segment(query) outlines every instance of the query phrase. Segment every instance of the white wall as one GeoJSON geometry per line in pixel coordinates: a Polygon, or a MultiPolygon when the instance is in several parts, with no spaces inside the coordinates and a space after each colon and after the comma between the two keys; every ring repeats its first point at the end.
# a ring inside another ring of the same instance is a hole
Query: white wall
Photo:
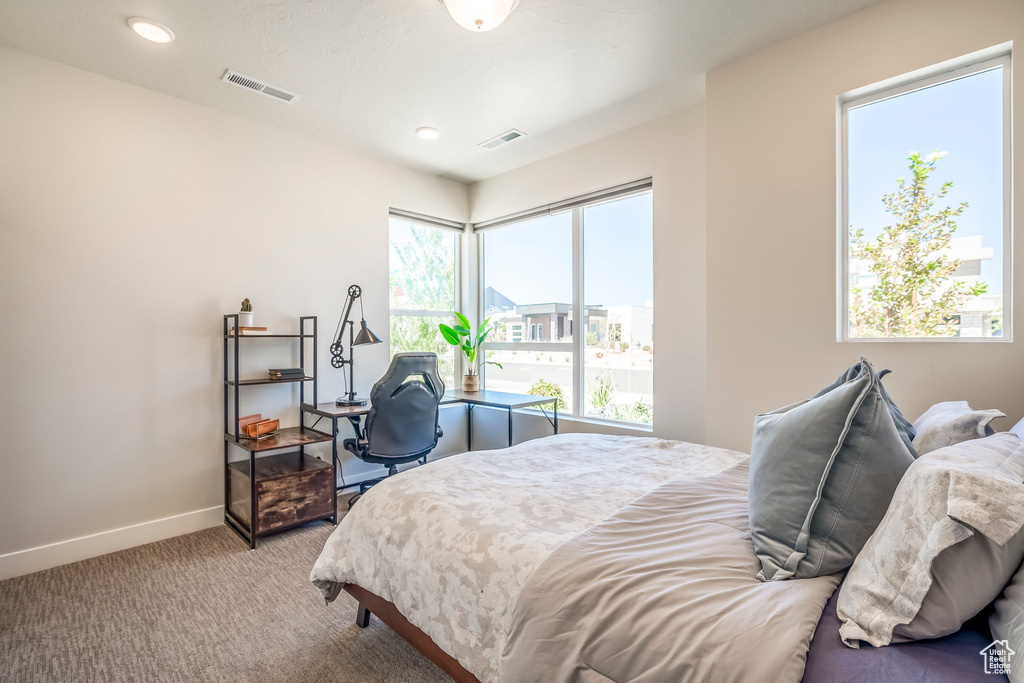
{"type": "MultiPolygon", "coordinates": [[[[648,176],[653,177],[654,227],[655,356],[654,361],[654,432],[657,436],[697,441],[704,440],[705,330],[706,289],[705,282],[704,157],[704,106],[698,105],[470,186],[472,221],[479,222],[648,176]]],[[[563,430],[609,430],[584,422],[559,424],[563,430]]],[[[542,434],[542,424],[533,427],[542,434]]]]}
{"type": "MultiPolygon", "coordinates": [[[[842,343],[836,341],[836,97],[841,93],[1008,41],[1024,46],[1024,4],[1018,0],[891,0],[711,72],[706,79],[708,243],[707,438],[711,444],[748,449],[754,415],[810,396],[864,353],[878,366],[895,370],[885,382],[894,398],[911,420],[937,400],[965,399],[978,408],[1000,408],[1010,416],[999,427],[1005,429],[1024,413],[1024,354],[1021,343],[842,343]]],[[[1018,138],[1015,154],[1015,215],[1024,216],[1024,174],[1020,173],[1024,147],[1018,138]]],[[[1014,91],[1024,93],[1024,70],[1015,68],[1014,91]]],[[[1014,116],[1017,133],[1024,130],[1024,108],[1017,106],[1014,116]]],[[[1024,241],[1018,240],[1013,250],[1016,263],[1024,263],[1024,241]]],[[[1024,338],[1024,321],[1016,309],[1016,338],[1024,338]]],[[[1022,278],[1016,278],[1014,301],[1023,301],[1022,278]]]]}
{"type": "MultiPolygon", "coordinates": [[[[321,401],[342,393],[342,374],[330,367],[328,347],[349,283],[363,285],[367,321],[382,338],[388,333],[388,206],[459,220],[469,218],[466,186],[373,160],[323,143],[5,48],[0,50],[0,157],[0,409],[5,425],[0,454],[0,578],[221,522],[222,475],[221,315],[236,311],[243,296],[253,301],[257,322],[285,332],[296,332],[298,315],[320,315],[321,401]],[[139,524],[146,525],[67,544],[59,542],[139,524]],[[55,543],[55,547],[28,553],[19,551],[55,543]]],[[[286,426],[299,423],[295,387],[244,388],[242,410],[283,417],[286,426]]],[[[269,367],[297,362],[297,345],[293,341],[245,340],[254,351],[242,367],[256,375],[269,367]]],[[[356,384],[363,394],[388,365],[388,346],[357,348],[356,384]]],[[[463,410],[445,409],[443,426],[450,435],[438,454],[464,449],[463,410]]],[[[344,466],[347,477],[381,469],[349,460],[344,466]]]]}

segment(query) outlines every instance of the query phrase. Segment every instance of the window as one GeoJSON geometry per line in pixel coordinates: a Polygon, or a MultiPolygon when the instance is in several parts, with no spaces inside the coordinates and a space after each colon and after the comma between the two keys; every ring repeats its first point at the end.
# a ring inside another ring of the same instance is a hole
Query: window
{"type": "Polygon", "coordinates": [[[583,311],[587,328],[594,330],[586,335],[584,359],[585,399],[582,406],[585,415],[650,424],[653,410],[653,195],[648,192],[640,195],[582,208],[584,279],[583,311]]]}
{"type": "Polygon", "coordinates": [[[841,99],[842,146],[841,295],[840,333],[842,339],[888,339],[1009,338],[1010,286],[1010,60],[1009,55],[957,67],[904,85],[841,99]]]}
{"type": "Polygon", "coordinates": [[[653,422],[653,204],[650,179],[529,212],[517,219],[502,219],[474,227],[482,236],[482,312],[495,328],[486,345],[487,360],[499,362],[503,367],[487,366],[484,379],[487,389],[560,397],[559,409],[575,415],[645,424],[653,422]],[[573,324],[582,317],[582,327],[573,324]]]}
{"type": "Polygon", "coordinates": [[[459,233],[452,228],[437,227],[403,217],[392,215],[389,226],[389,267],[390,331],[391,353],[407,351],[432,351],[438,354],[439,373],[447,387],[455,387],[456,365],[455,348],[445,342],[439,332],[438,323],[453,324],[453,312],[458,307],[458,275],[459,233]]]}

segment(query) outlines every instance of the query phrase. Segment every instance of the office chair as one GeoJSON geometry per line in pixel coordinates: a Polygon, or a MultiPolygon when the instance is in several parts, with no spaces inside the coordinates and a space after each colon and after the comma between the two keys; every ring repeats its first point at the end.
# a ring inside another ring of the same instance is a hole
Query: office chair
{"type": "MultiPolygon", "coordinates": [[[[428,352],[407,352],[395,354],[385,375],[373,385],[370,395],[371,406],[367,415],[364,430],[360,431],[358,418],[351,418],[357,437],[343,440],[344,448],[365,462],[384,464],[388,469],[388,477],[397,474],[397,465],[419,460],[425,464],[427,454],[434,449],[443,433],[438,424],[439,405],[446,387],[437,373],[437,354],[428,352]]],[[[360,484],[360,495],[373,485],[387,477],[382,478],[360,484]]],[[[358,495],[349,500],[350,507],[358,499],[358,495]]]]}

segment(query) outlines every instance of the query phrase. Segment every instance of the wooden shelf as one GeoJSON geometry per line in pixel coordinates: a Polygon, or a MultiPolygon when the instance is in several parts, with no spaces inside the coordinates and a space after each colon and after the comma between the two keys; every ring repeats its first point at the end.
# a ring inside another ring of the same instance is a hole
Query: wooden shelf
{"type": "MultiPolygon", "coordinates": [[[[313,377],[306,376],[301,378],[275,379],[266,378],[248,379],[239,380],[239,386],[266,385],[267,384],[285,384],[309,381],[313,381],[313,377]]],[[[226,385],[234,386],[234,380],[225,380],[226,385]]]]}
{"type": "Polygon", "coordinates": [[[233,433],[225,433],[225,440],[249,452],[260,452],[327,442],[333,439],[332,435],[309,428],[297,427],[279,429],[275,435],[263,438],[259,440],[242,436],[237,443],[235,442],[233,433]]]}
{"type": "MultiPolygon", "coordinates": [[[[257,335],[253,334],[247,335],[238,335],[238,339],[269,338],[295,338],[310,339],[314,337],[312,335],[286,334],[265,334],[257,335]]],[[[225,339],[234,339],[236,335],[230,334],[225,335],[225,339]]]]}

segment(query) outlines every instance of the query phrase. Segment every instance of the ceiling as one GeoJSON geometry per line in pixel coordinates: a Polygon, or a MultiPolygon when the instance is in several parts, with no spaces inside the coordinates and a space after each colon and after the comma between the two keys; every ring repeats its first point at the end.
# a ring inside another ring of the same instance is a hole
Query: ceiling
{"type": "Polygon", "coordinates": [[[518,9],[496,30],[475,34],[456,26],[438,0],[3,0],[0,4],[0,44],[180,98],[369,153],[415,168],[466,181],[483,179],[696,103],[703,98],[704,74],[715,67],[879,2],[870,0],[522,0],[518,9]],[[290,105],[220,81],[227,68],[300,94],[302,98],[290,105]],[[167,24],[176,33],[176,41],[162,46],[138,38],[125,23],[132,15],[167,24]],[[491,151],[477,145],[513,127],[529,135],[491,151]],[[443,135],[433,142],[414,135],[419,126],[436,126],[443,135]]]}

